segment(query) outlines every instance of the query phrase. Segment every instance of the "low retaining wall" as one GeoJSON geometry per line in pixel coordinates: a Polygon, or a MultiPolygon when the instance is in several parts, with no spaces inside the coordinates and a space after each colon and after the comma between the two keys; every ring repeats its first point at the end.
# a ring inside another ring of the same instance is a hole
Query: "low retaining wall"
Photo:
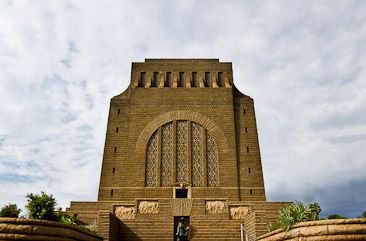
{"type": "Polygon", "coordinates": [[[65,241],[102,241],[103,238],[85,231],[73,226],[51,221],[37,220],[33,219],[13,218],[0,218],[0,240],[26,240],[65,241]]]}
{"type": "Polygon", "coordinates": [[[305,222],[294,225],[289,231],[285,231],[281,229],[276,230],[261,236],[256,239],[259,241],[284,241],[289,240],[296,241],[294,240],[309,241],[348,240],[355,241],[362,240],[366,240],[366,218],[356,218],[352,219],[342,219],[324,220],[305,222]]]}

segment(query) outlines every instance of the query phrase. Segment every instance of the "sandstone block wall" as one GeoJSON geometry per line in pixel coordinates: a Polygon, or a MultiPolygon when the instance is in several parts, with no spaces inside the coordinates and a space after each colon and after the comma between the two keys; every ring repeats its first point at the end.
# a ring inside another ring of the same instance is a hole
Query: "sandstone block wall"
{"type": "Polygon", "coordinates": [[[356,241],[366,240],[366,218],[355,218],[353,219],[345,219],[325,220],[306,222],[300,223],[292,227],[289,231],[285,231],[281,229],[272,232],[258,237],[258,241],[275,241],[298,240],[306,241],[343,240],[356,241]]]}
{"type": "Polygon", "coordinates": [[[9,218],[0,218],[0,240],[34,240],[41,241],[39,240],[50,241],[99,241],[104,240],[98,236],[85,231],[79,228],[69,225],[61,224],[56,222],[40,220],[29,219],[9,218]]]}

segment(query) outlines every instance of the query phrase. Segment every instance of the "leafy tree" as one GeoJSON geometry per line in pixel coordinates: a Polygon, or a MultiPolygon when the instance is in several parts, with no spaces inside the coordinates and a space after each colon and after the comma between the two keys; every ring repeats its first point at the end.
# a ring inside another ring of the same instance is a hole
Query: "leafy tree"
{"type": "Polygon", "coordinates": [[[332,214],[327,217],[329,219],[346,219],[346,217],[339,214],[332,214]]]}
{"type": "Polygon", "coordinates": [[[0,217],[11,217],[18,218],[21,211],[21,209],[18,209],[17,205],[16,204],[12,204],[8,203],[10,204],[4,206],[0,211],[0,217]]]}
{"type": "Polygon", "coordinates": [[[362,215],[363,218],[366,218],[366,211],[364,211],[362,215]]]}
{"type": "Polygon", "coordinates": [[[25,206],[28,212],[28,217],[30,218],[57,221],[58,219],[59,218],[55,215],[54,210],[56,205],[56,201],[54,197],[52,195],[48,195],[44,192],[42,191],[40,195],[31,193],[26,195],[27,201],[28,202],[26,206],[25,206]]]}
{"type": "Polygon", "coordinates": [[[309,211],[309,213],[311,220],[319,220],[319,214],[321,211],[320,205],[317,203],[311,203],[308,205],[309,211]]]}

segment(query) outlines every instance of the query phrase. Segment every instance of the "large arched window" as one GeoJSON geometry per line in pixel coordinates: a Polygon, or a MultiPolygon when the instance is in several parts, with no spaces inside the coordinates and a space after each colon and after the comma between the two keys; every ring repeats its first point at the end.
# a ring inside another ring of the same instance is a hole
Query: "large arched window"
{"type": "Polygon", "coordinates": [[[161,186],[166,187],[171,186],[175,183],[180,182],[190,183],[194,187],[205,187],[203,186],[215,187],[219,185],[218,158],[218,153],[215,141],[205,128],[199,124],[186,120],[177,120],[165,124],[160,127],[153,133],[148,142],[146,149],[145,186],[152,187],[161,186]]]}

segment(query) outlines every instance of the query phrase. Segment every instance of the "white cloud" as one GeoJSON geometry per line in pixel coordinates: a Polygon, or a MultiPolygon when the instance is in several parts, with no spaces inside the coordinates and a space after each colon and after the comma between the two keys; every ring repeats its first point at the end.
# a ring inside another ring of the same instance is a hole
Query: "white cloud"
{"type": "Polygon", "coordinates": [[[62,206],[67,206],[70,200],[95,200],[102,156],[109,103],[109,99],[123,91],[129,83],[131,61],[142,61],[146,57],[212,57],[233,62],[235,83],[242,92],[253,97],[255,101],[262,156],[268,199],[307,197],[312,191],[357,182],[366,182],[364,157],[366,140],[365,114],[366,44],[365,3],[361,1],[310,1],[305,4],[301,1],[226,2],[222,1],[69,1],[0,1],[0,136],[0,205],[10,202],[24,203],[24,193],[44,190],[54,194],[62,206]],[[25,178],[30,178],[30,182],[21,182],[25,178]]]}

